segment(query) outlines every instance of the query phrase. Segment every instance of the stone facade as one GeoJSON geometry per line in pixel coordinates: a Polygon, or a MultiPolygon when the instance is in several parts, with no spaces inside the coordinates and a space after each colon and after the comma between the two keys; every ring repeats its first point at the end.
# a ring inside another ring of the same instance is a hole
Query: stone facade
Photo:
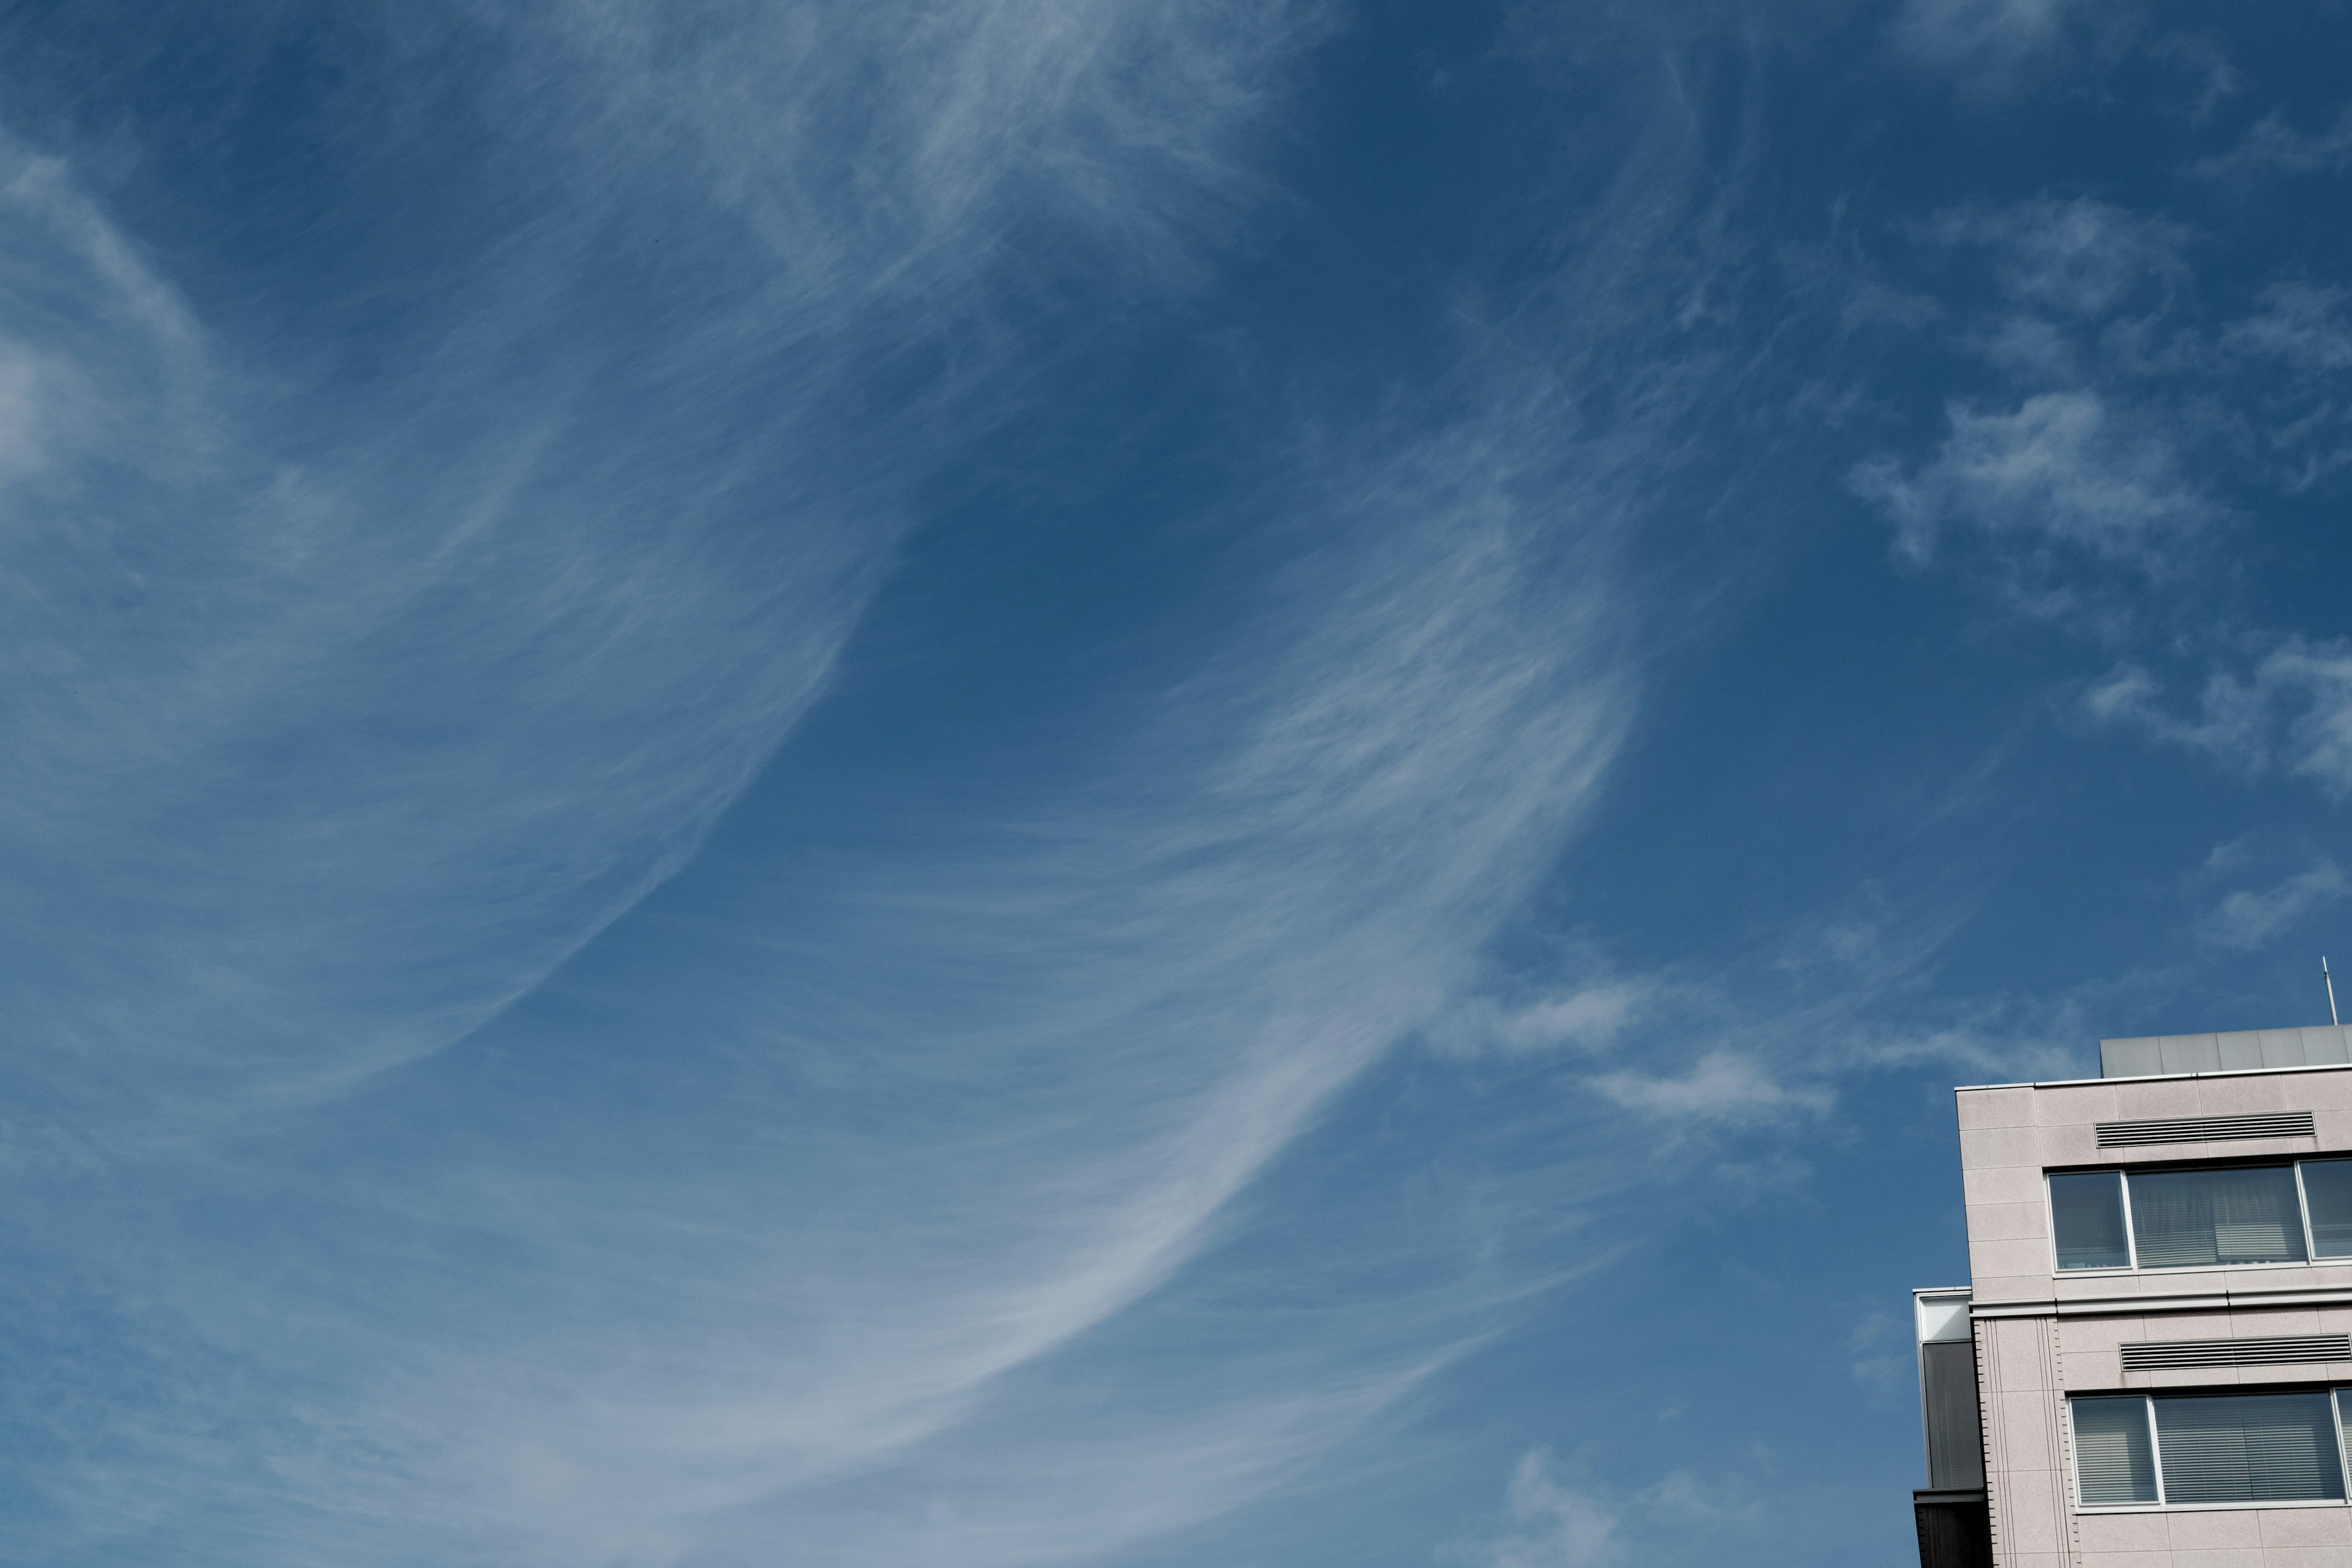
{"type": "Polygon", "coordinates": [[[2066,1404],[2069,1395],[2136,1390],[2352,1383],[2347,1363],[2125,1371],[2119,1347],[2142,1342],[2352,1333],[2352,1261],[2059,1273],[2050,1232],[2047,1172],[2352,1152],[2352,1065],[1961,1089],[1958,1099],[1971,1279],[1971,1306],[1994,1563],[2008,1568],[2352,1568],[2352,1504],[2329,1502],[2084,1510],[2078,1500],[2066,1404]],[[2309,1110],[2316,1134],[2101,1149],[2098,1123],[2309,1110]]]}

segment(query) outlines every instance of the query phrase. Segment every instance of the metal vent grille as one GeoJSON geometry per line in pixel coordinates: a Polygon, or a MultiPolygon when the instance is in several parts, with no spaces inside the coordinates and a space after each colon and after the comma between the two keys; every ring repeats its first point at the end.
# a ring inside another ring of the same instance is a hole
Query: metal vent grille
{"type": "Polygon", "coordinates": [[[2144,1371],[2166,1368],[2201,1368],[2352,1361],[2352,1334],[2322,1335],[2127,1343],[2119,1346],[2124,1371],[2144,1371]]]}
{"type": "Polygon", "coordinates": [[[2211,1117],[2167,1119],[2097,1123],[2096,1146],[2110,1148],[2240,1139],[2315,1135],[2314,1116],[2309,1110],[2211,1117]]]}

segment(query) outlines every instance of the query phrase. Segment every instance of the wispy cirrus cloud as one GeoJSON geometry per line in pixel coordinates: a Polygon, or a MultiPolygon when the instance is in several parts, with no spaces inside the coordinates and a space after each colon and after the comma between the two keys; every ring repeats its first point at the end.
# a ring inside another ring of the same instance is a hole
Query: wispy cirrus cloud
{"type": "MultiPolygon", "coordinates": [[[[727,1013],[681,1027],[614,994],[597,1015],[671,1043],[614,1053],[595,1084],[563,1082],[570,1049],[520,1016],[481,1042],[533,1077],[534,1137],[510,1150],[475,1144],[461,1060],[421,1068],[337,1118],[351,1137],[384,1118],[450,1131],[383,1151],[391,1170],[324,1197],[313,1223],[329,1235],[477,1234],[470,1279],[303,1307],[329,1345],[382,1340],[436,1347],[391,1377],[353,1377],[331,1355],[305,1373],[352,1436],[336,1444],[304,1427],[268,1440],[344,1510],[316,1539],[362,1550],[366,1515],[411,1516],[415,1497],[438,1499],[453,1551],[485,1533],[563,1562],[734,1550],[779,1528],[854,1542],[860,1561],[919,1561],[934,1531],[917,1505],[873,1517],[859,1500],[862,1479],[889,1468],[906,1494],[931,1496],[997,1444],[981,1413],[1019,1376],[1154,1291],[1215,1237],[1218,1215],[1364,1065],[1433,1014],[1475,949],[1586,803],[1630,716],[1633,690],[1607,590],[1615,501],[1549,448],[1542,399],[1461,428],[1314,461],[1289,504],[1318,509],[1313,539],[1246,644],[1172,689],[1121,767],[1041,811],[747,897],[658,994],[727,995],[727,1013]],[[677,1158],[662,1107],[680,1095],[733,1105],[760,1137],[706,1125],[688,1182],[656,1174],[677,1158]],[[587,1289],[595,1310],[536,1310],[551,1292],[587,1289]],[[634,1349],[610,1360],[616,1317],[634,1349]]],[[[956,1532],[967,1561],[1012,1564],[1090,1553],[1233,1503],[1410,1385],[1432,1349],[1412,1339],[1334,1379],[1308,1357],[1202,1407],[1164,1392],[1135,1427],[1134,1504],[1114,1510],[1040,1502],[990,1531],[956,1532]]],[[[265,1353],[221,1313],[235,1286],[209,1269],[207,1326],[249,1357],[265,1353]]],[[[1034,1470],[1067,1485],[1097,1470],[1048,1445],[1034,1470]]]]}
{"type": "Polygon", "coordinates": [[[2294,129],[2280,111],[2273,110],[2256,122],[2230,150],[2192,163],[2189,174],[2225,184],[2235,184],[2277,175],[2332,172],[2352,164],[2352,110],[2339,116],[2333,127],[2312,133],[2294,129]]]}
{"type": "Polygon", "coordinates": [[[1949,69],[1962,69],[1996,82],[2060,40],[2074,0],[1906,0],[1893,22],[1892,36],[1898,48],[1922,63],[1949,69]]]}
{"type": "MultiPolygon", "coordinates": [[[[19,324],[3,382],[26,406],[6,447],[20,526],[9,537],[10,658],[49,681],[18,692],[7,792],[20,893],[11,931],[36,961],[16,1004],[55,1049],[20,1062],[43,1100],[85,1095],[187,1117],[251,1096],[310,1095],[444,1047],[497,1013],[679,866],[807,710],[909,523],[912,477],[1018,397],[1023,348],[991,323],[1003,303],[1084,255],[1194,257],[1242,193],[1231,141],[1308,27],[1268,10],[1237,31],[1206,16],[1089,5],[1035,19],[916,7],[823,24],[718,7],[696,19],[618,8],[576,11],[552,66],[541,34],[489,57],[499,132],[544,176],[536,220],[487,250],[457,291],[360,275],[346,284],[408,333],[373,376],[306,397],[299,344],[224,340],[55,157],[12,150],[5,186],[19,324]],[[1041,206],[1061,215],[1050,264],[1006,237],[1041,206]],[[103,951],[56,945],[58,907],[117,932],[103,951]],[[952,374],[899,372],[951,343],[952,374]]],[[[471,166],[488,202],[508,162],[471,166]]],[[[423,34],[475,25],[418,16],[423,34]]]]}
{"type": "Polygon", "coordinates": [[[2205,940],[2223,947],[2242,951],[2261,947],[2299,925],[2306,917],[2340,900],[2351,889],[2334,860],[2324,858],[2268,889],[2240,889],[2223,897],[2206,917],[2200,931],[2205,940]]]}

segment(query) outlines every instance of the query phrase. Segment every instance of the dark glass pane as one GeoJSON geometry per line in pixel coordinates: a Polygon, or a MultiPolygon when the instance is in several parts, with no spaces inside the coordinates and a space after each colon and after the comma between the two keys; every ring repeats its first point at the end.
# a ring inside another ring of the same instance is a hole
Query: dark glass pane
{"type": "Polygon", "coordinates": [[[2145,1268],[2305,1260],[2305,1255],[2292,1166],[2131,1173],[2128,1184],[2133,1230],[2140,1267],[2145,1268]]]}
{"type": "Polygon", "coordinates": [[[2324,1258],[2352,1257],[2352,1160],[2308,1161],[2302,1168],[2315,1255],[2324,1258]]]}
{"type": "Polygon", "coordinates": [[[2158,1497],[2146,1398],[2079,1398],[2072,1401],[2079,1485],[2083,1504],[2089,1506],[2157,1502],[2158,1497]]]}
{"type": "Polygon", "coordinates": [[[2155,1405],[2166,1502],[2173,1504],[2333,1500],[2345,1496],[2329,1396],[2324,1393],[2238,1395],[2158,1396],[2155,1405]]]}
{"type": "Polygon", "coordinates": [[[2131,1261],[2126,1245],[2120,1173],[2111,1171],[2053,1175],[2049,1178],[2057,1262],[2059,1269],[2128,1267],[2131,1261]]]}

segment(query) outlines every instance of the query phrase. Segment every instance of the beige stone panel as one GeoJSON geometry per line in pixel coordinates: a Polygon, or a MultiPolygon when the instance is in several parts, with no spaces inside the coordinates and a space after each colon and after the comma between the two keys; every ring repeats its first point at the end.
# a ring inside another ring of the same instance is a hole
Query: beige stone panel
{"type": "Polygon", "coordinates": [[[2176,1547],[2172,1558],[2172,1568],[2266,1568],[2265,1553],[2260,1547],[2187,1549],[2176,1547]]]}
{"type": "Polygon", "coordinates": [[[2117,1120],[2118,1087],[2106,1083],[2088,1083],[2034,1090],[2032,1117],[2036,1125],[2050,1127],[2117,1120]]]}
{"type": "Polygon", "coordinates": [[[2339,1289],[2352,1290],[2352,1260],[2329,1260],[2315,1261],[2296,1278],[2294,1284],[2305,1290],[2339,1289]]]}
{"type": "Polygon", "coordinates": [[[1965,1131],[1983,1128],[2032,1125],[2034,1091],[2028,1088],[2003,1088],[1996,1089],[1960,1089],[1955,1096],[1958,1128],[1965,1131]]]}
{"type": "MultiPolygon", "coordinates": [[[[2232,1273],[2242,1275],[2243,1271],[2225,1271],[2218,1269],[2168,1268],[2144,1271],[2137,1276],[2137,1294],[2142,1297],[2224,1297],[2234,1282],[2232,1273]]],[[[2200,1307],[2185,1309],[2190,1311],[2208,1310],[2200,1307]]]]}
{"type": "Polygon", "coordinates": [[[2214,1078],[2197,1080],[2199,1115],[2233,1115],[2304,1109],[2292,1096],[2292,1079],[2267,1074],[2214,1078]]]}
{"type": "Polygon", "coordinates": [[[2048,1272],[2021,1276],[1972,1276],[1972,1299],[1979,1306],[2025,1303],[2047,1303],[2053,1300],[2053,1280],[2048,1272]]]}
{"type": "Polygon", "coordinates": [[[2056,1552],[2066,1549],[2062,1534],[2056,1475],[2047,1471],[2005,1471],[1999,1482],[2003,1499],[2001,1523],[2007,1530],[2007,1541],[2012,1551],[2021,1553],[2056,1552]]]}
{"type": "Polygon", "coordinates": [[[2101,1150],[2096,1143],[2095,1128],[2086,1122],[2035,1129],[2035,1162],[2044,1167],[2096,1165],[2112,1163],[2111,1152],[2101,1150]]]}
{"type": "Polygon", "coordinates": [[[2056,1274],[2053,1280],[2057,1300],[2072,1302],[2088,1302],[2111,1303],[2116,1311],[2133,1311],[2140,1306],[2137,1277],[2126,1272],[2110,1273],[2082,1271],[2067,1271],[2056,1274]]]}
{"type": "Polygon", "coordinates": [[[2061,1358],[2063,1386],[2070,1393],[2117,1389],[2127,1387],[2118,1354],[2114,1350],[2063,1352],[2061,1358]]]}
{"type": "Polygon", "coordinates": [[[2171,1541],[2175,1550],[2235,1548],[2259,1548],[2262,1543],[2259,1510],[2242,1509],[2177,1510],[2170,1512],[2171,1541]]]}
{"type": "Polygon", "coordinates": [[[2315,1110],[2352,1110],[2352,1068],[2338,1068],[2328,1071],[2298,1074],[2291,1076],[2293,1105],[2315,1110]]]}
{"type": "Polygon", "coordinates": [[[2352,1509],[2335,1506],[2297,1509],[2267,1510],[2259,1511],[2261,1542],[2267,1549],[2284,1547],[2331,1546],[2352,1547],[2352,1509]]]}
{"type": "MultiPolygon", "coordinates": [[[[2152,1157],[2167,1162],[2265,1158],[2282,1161],[2311,1156],[2319,1148],[2312,1138],[2302,1136],[2224,1140],[2178,1144],[2152,1152],[2152,1157]]],[[[2144,1161],[2151,1157],[2151,1152],[2133,1151],[2132,1155],[2144,1161]]]]}
{"type": "Polygon", "coordinates": [[[2316,1139],[2305,1142],[2306,1152],[2326,1155],[2352,1152],[2352,1108],[2314,1108],[2316,1139]]]}
{"type": "Polygon", "coordinates": [[[2021,1393],[2047,1389],[2049,1373],[2055,1370],[2047,1364],[2047,1327],[2044,1319],[1999,1321],[1988,1326],[1991,1329],[1990,1359],[1997,1369],[1998,1387],[2004,1392],[2021,1393]]]}
{"type": "Polygon", "coordinates": [[[1997,1539],[1995,1544],[1995,1560],[1997,1568],[2066,1568],[2066,1558],[2057,1552],[2016,1552],[2004,1550],[1997,1539]]]}
{"type": "Polygon", "coordinates": [[[2038,1135],[2032,1128],[2003,1127],[1960,1131],[1959,1134],[1963,1170],[1996,1167],[2038,1166],[2038,1135]]]}
{"type": "Polygon", "coordinates": [[[2063,1353],[2113,1352],[2119,1344],[2148,1339],[2144,1328],[2145,1320],[2136,1313],[2109,1316],[2070,1317],[2058,1319],[2059,1345],[2063,1353]]]}
{"type": "Polygon", "coordinates": [[[2229,1337],[2232,1331],[2233,1317],[2231,1310],[2224,1307],[2214,1310],[2167,1312],[2152,1312],[2144,1316],[2145,1338],[2153,1341],[2214,1339],[2229,1337]]]}
{"type": "Polygon", "coordinates": [[[1966,1205],[1967,1233],[1972,1240],[2047,1239],[2046,1206],[2038,1201],[2004,1204],[1980,1204],[1966,1205]]]}
{"type": "Polygon", "coordinates": [[[2029,1166],[2012,1166],[1963,1171],[1963,1195],[1965,1204],[2046,1203],[2046,1190],[2042,1171],[2029,1166]]]}
{"type": "Polygon", "coordinates": [[[2198,1114],[2200,1079],[2169,1079],[2116,1083],[2116,1109],[2113,1117],[2100,1119],[2134,1121],[2188,1117],[2198,1114]]]}
{"type": "Polygon", "coordinates": [[[2040,1273],[2047,1277],[2053,1272],[2050,1247],[2046,1239],[2008,1240],[1979,1239],[1971,1232],[1969,1246],[1971,1277],[2007,1277],[2040,1273]]]}
{"type": "Polygon", "coordinates": [[[2238,1368],[2158,1368],[2147,1372],[2148,1386],[2157,1389],[2177,1391],[2210,1386],[2219,1389],[2234,1388],[2242,1380],[2238,1368]]]}
{"type": "Polygon", "coordinates": [[[2003,1458],[2006,1468],[2013,1472],[2053,1470],[2058,1463],[2053,1439],[2053,1397],[2046,1392],[2002,1393],[1999,1404],[2000,1418],[2002,1422],[2003,1458]]]}
{"type": "Polygon", "coordinates": [[[2077,1559],[2081,1568],[2172,1568],[2175,1558],[2168,1546],[2162,1549],[2095,1553],[2085,1552],[2077,1559]]]}
{"type": "MultiPolygon", "coordinates": [[[[2291,1307],[2249,1307],[2233,1303],[2231,1318],[2231,1331],[2233,1337],[2296,1336],[2322,1333],[2321,1314],[2316,1309],[2291,1307]]],[[[2352,1311],[2343,1315],[2352,1321],[2352,1311]]]]}
{"type": "Polygon", "coordinates": [[[2246,1384],[2344,1382],[2352,1372],[2352,1367],[2342,1362],[2288,1363],[2241,1369],[2240,1382],[2246,1384]]]}
{"type": "MultiPolygon", "coordinates": [[[[2352,1568],[2352,1546],[2332,1545],[2296,1546],[2265,1546],[2263,1552],[2264,1568],[2352,1568]]],[[[2319,1516],[2344,1510],[2305,1510],[2319,1516]]]]}
{"type": "Polygon", "coordinates": [[[2168,1523],[2165,1515],[2155,1513],[2079,1514],[2075,1528],[2084,1552],[2109,1552],[2166,1551],[2169,1549],[2168,1523]]]}

